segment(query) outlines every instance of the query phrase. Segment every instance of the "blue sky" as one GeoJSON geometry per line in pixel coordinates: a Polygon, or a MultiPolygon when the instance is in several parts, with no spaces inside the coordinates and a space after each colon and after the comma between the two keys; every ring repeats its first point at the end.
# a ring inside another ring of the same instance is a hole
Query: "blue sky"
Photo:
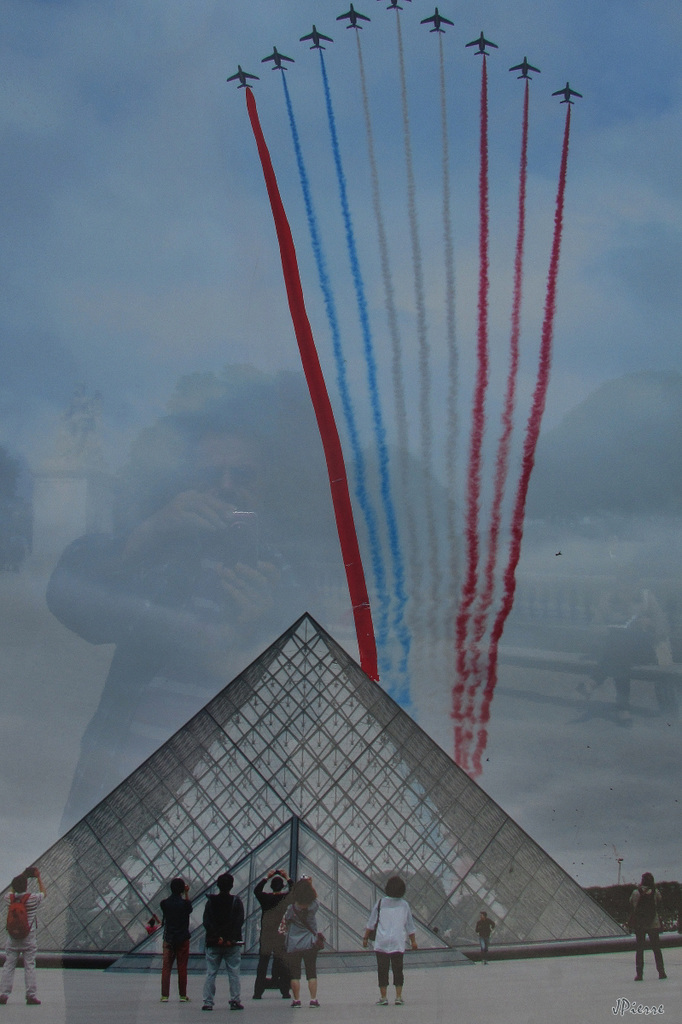
{"type": "MultiPolygon", "coordinates": [[[[313,24],[335,39],[325,53],[375,337],[380,349],[385,331],[353,32],[335,21],[344,5],[318,0],[262,2],[5,2],[0,5],[3,23],[2,167],[5,348],[0,428],[29,453],[37,431],[67,400],[74,378],[103,390],[110,427],[117,438],[159,411],[178,375],[235,361],[294,367],[297,360],[264,188],[241,92],[224,81],[239,63],[260,76],[255,95],[298,248],[308,306],[325,368],[331,370],[329,341],[312,258],[280,80],[261,60],[274,46],[297,60],[286,72],[334,284],[343,302],[348,282],[317,56],[298,40],[313,24]]],[[[552,383],[546,421],[551,423],[602,380],[639,368],[679,369],[680,259],[680,16],[673,3],[528,3],[482,2],[473,11],[447,1],[439,10],[456,23],[444,36],[456,258],[458,331],[462,368],[461,402],[466,416],[474,346],[477,247],[478,100],[481,60],[463,46],[483,29],[499,46],[489,60],[491,222],[491,338],[494,384],[505,373],[522,87],[506,69],[525,55],[543,71],[532,84],[524,380],[532,377],[548,259],[564,109],[550,94],[568,79],[586,98],[574,107],[552,383]]],[[[436,36],[418,23],[433,11],[427,0],[405,1],[402,18],[418,208],[427,287],[427,312],[437,380],[442,352],[442,247],[440,239],[440,122],[436,36]]],[[[382,187],[404,324],[413,319],[394,11],[364,0],[371,21],[362,34],[382,187]]],[[[350,341],[350,360],[361,390],[363,372],[350,341]]]]}

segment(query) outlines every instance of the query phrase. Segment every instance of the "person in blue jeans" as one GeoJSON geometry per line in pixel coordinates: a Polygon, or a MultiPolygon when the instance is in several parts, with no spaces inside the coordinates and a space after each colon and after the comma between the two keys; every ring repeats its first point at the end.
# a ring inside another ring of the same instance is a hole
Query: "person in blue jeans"
{"type": "Polygon", "coordinates": [[[495,927],[495,923],[489,918],[486,911],[481,911],[475,927],[476,933],[478,934],[483,963],[488,964],[490,934],[495,927]]]}
{"type": "Polygon", "coordinates": [[[242,929],[245,917],[243,904],[240,898],[231,894],[234,881],[233,876],[229,873],[224,873],[217,878],[218,893],[208,896],[202,922],[206,930],[206,975],[204,985],[202,1010],[209,1011],[213,1010],[217,974],[221,964],[224,963],[228,974],[230,993],[229,1005],[231,1010],[242,1010],[240,983],[240,972],[242,943],[242,929]]]}

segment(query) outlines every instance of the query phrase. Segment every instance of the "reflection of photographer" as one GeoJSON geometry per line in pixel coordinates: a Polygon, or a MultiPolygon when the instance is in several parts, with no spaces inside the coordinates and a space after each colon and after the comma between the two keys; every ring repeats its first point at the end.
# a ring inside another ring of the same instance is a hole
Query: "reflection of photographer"
{"type": "MultiPolygon", "coordinates": [[[[70,827],[212,698],[305,608],[282,552],[295,550],[299,563],[312,557],[316,530],[324,531],[325,516],[314,509],[314,492],[297,466],[307,450],[291,431],[277,428],[278,391],[269,383],[241,398],[215,401],[209,409],[168,416],[141,436],[123,478],[125,502],[115,535],[86,535],[67,547],[48,585],[47,605],[63,624],[91,643],[117,645],[99,705],[83,736],[79,761],[63,819],[63,828],[70,827]],[[294,549],[290,540],[295,530],[307,540],[294,549]],[[305,491],[305,509],[300,510],[299,476],[305,491]]],[[[306,424],[296,405],[296,423],[306,424]]]]}
{"type": "Polygon", "coordinates": [[[26,1000],[27,1005],[41,1005],[36,993],[37,910],[45,897],[45,890],[38,867],[31,866],[12,880],[10,893],[3,895],[8,908],[6,928],[8,935],[5,964],[0,981],[0,1005],[6,1004],[12,991],[14,974],[20,954],[23,958],[25,978],[26,1000]],[[28,879],[35,879],[39,889],[38,893],[29,891],[28,879]]]}

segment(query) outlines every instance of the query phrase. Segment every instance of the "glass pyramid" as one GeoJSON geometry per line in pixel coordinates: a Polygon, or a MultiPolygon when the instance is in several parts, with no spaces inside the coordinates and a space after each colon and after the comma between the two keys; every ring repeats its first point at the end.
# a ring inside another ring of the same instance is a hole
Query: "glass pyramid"
{"type": "MultiPolygon", "coordinates": [[[[301,822],[298,869],[320,880],[326,934],[335,950],[358,950],[367,910],[378,887],[394,872],[405,878],[413,914],[431,934],[431,944],[470,944],[481,908],[495,919],[497,943],[575,939],[622,934],[620,927],[433,742],[309,615],[304,616],[37,861],[50,896],[41,911],[40,949],[65,951],[128,952],[144,938],[144,923],[168,893],[168,881],[178,874],[189,880],[193,897],[208,890],[219,873],[242,864],[237,886],[245,890],[276,862],[290,857],[292,818],[301,822]]],[[[245,948],[256,944],[255,908],[251,908],[245,948]]]]}

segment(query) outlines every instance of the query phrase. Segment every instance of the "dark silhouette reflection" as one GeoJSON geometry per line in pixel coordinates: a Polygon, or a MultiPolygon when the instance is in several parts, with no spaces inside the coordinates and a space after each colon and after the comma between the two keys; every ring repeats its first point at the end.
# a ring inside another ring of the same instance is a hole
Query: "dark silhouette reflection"
{"type": "Polygon", "coordinates": [[[172,402],[172,412],[139,435],[122,478],[119,525],[114,535],[85,535],[67,548],[50,580],[47,597],[50,609],[63,623],[90,643],[116,645],[100,703],[82,738],[80,756],[61,824],[65,831],[191,717],[300,613],[314,608],[321,600],[320,580],[335,583],[342,573],[321,450],[304,382],[290,373],[271,377],[239,369],[221,380],[210,375],[182,381],[172,402]]]}

